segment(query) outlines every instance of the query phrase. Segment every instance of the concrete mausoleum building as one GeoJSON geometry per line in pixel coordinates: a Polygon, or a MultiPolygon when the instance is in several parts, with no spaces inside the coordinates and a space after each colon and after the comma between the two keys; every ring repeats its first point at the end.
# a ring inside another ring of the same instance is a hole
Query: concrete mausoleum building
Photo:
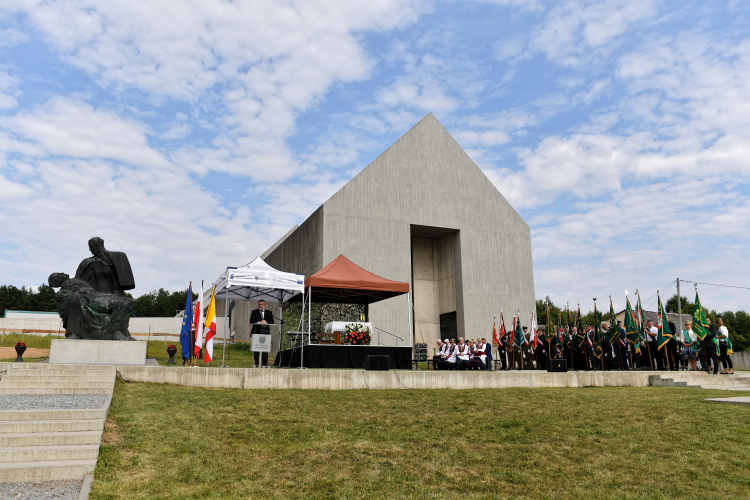
{"type": "Polygon", "coordinates": [[[404,338],[396,345],[409,345],[410,334],[414,343],[427,342],[430,355],[437,339],[448,337],[491,337],[493,317],[503,309],[509,329],[513,314],[520,310],[523,324],[528,326],[535,301],[530,228],[478,167],[431,113],[417,124],[321,206],[300,225],[292,230],[263,254],[264,260],[275,269],[311,275],[342,254],[358,265],[384,278],[411,283],[413,313],[409,321],[406,296],[400,296],[369,305],[369,320],[376,326],[404,338]]]}

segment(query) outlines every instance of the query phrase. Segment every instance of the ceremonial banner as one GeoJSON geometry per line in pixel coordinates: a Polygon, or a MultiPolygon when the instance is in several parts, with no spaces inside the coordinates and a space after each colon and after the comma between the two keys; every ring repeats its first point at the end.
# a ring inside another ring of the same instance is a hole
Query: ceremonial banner
{"type": "Polygon", "coordinates": [[[213,358],[213,348],[214,344],[213,339],[216,335],[217,328],[216,325],[216,311],[215,296],[216,284],[213,287],[209,304],[206,314],[205,329],[205,347],[204,364],[208,364],[213,358]]]}
{"type": "Polygon", "coordinates": [[[668,323],[668,317],[664,310],[662,302],[660,297],[657,293],[658,301],[658,317],[659,323],[658,327],[657,342],[658,349],[661,349],[669,340],[672,336],[672,333],[668,323]]]}
{"type": "Polygon", "coordinates": [[[191,330],[193,313],[192,300],[192,285],[191,283],[187,292],[187,296],[180,336],[180,341],[182,349],[182,354],[183,358],[188,359],[191,357],[191,330]]]}
{"type": "Polygon", "coordinates": [[[626,337],[629,343],[634,346],[636,352],[640,352],[640,343],[639,330],[635,315],[633,311],[628,297],[626,295],[626,304],[625,321],[624,321],[626,333],[626,337]]]}

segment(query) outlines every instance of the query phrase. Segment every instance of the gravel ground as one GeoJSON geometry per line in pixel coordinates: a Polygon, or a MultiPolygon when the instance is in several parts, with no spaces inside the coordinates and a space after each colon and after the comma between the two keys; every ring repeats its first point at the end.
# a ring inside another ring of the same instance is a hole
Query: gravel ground
{"type": "Polygon", "coordinates": [[[0,483],[0,500],[14,499],[65,500],[74,500],[78,499],[83,481],[79,480],[72,481],[26,482],[4,483],[0,483]]]}
{"type": "Polygon", "coordinates": [[[18,395],[0,395],[0,410],[45,410],[68,409],[99,409],[103,407],[107,397],[106,395],[84,394],[69,394],[35,395],[22,394],[18,395]]]}

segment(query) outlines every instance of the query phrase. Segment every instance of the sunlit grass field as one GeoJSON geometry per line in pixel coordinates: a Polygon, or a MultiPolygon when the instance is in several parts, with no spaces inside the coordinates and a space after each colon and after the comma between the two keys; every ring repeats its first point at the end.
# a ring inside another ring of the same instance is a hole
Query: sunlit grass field
{"type": "Polygon", "coordinates": [[[90,498],[194,499],[203,498],[473,498],[717,498],[750,498],[750,407],[723,405],[704,400],[708,397],[738,396],[728,392],[679,388],[629,388],[382,391],[324,391],[204,389],[155,384],[118,382],[90,498]]]}

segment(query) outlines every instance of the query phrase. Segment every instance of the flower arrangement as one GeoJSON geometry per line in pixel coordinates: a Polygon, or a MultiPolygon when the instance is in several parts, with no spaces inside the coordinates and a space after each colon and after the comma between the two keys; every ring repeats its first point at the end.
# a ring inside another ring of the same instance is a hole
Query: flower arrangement
{"type": "Polygon", "coordinates": [[[23,342],[17,342],[16,346],[19,347],[26,347],[26,344],[23,342]]]}
{"type": "Polygon", "coordinates": [[[173,344],[170,344],[168,347],[168,349],[177,349],[177,346],[173,344]]]}
{"type": "Polygon", "coordinates": [[[345,340],[351,344],[356,345],[366,345],[371,343],[371,335],[370,328],[359,323],[351,323],[346,326],[345,340]]]}

